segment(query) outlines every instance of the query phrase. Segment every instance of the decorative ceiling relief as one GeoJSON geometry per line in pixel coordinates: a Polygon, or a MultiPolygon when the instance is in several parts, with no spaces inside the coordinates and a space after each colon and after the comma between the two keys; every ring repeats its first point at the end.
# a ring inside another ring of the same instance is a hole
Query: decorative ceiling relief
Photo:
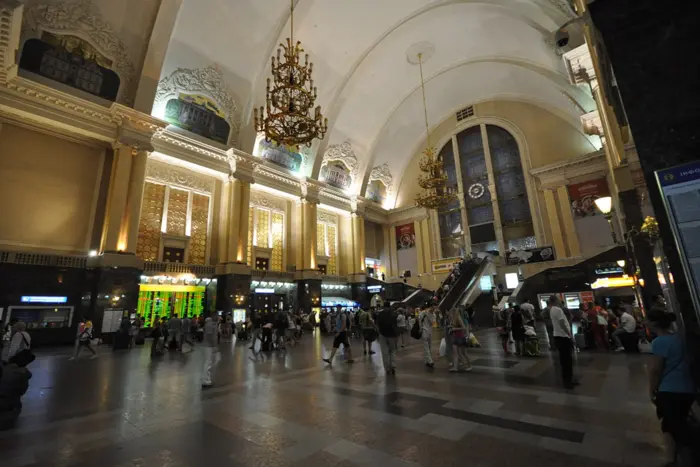
{"type": "Polygon", "coordinates": [[[179,68],[159,82],[154,102],[154,115],[161,116],[170,123],[207,138],[230,146],[236,144],[240,127],[240,122],[237,116],[238,109],[235,100],[226,85],[220,70],[216,67],[211,66],[206,68],[191,69],[179,68]]]}
{"type": "MultiPolygon", "coordinates": [[[[58,38],[59,51],[67,55],[63,61],[80,56],[84,62],[80,64],[80,70],[91,68],[93,77],[89,86],[76,85],[77,82],[83,83],[86,79],[70,76],[70,69],[62,71],[58,65],[54,73],[39,73],[50,78],[76,88],[104,97],[93,88],[103,87],[96,67],[107,68],[113,71],[118,75],[120,83],[117,101],[128,106],[133,105],[136,90],[135,69],[126,46],[116,34],[112,25],[103,19],[96,7],[91,4],[90,0],[75,0],[54,4],[39,4],[25,7],[23,19],[23,36],[31,38],[43,38],[47,33],[58,38]],[[80,40],[88,43],[80,45],[80,40]]],[[[51,57],[55,61],[57,57],[51,57]]]]}
{"type": "Polygon", "coordinates": [[[265,195],[259,192],[251,192],[250,201],[250,206],[263,208],[268,209],[275,211],[285,212],[285,201],[271,197],[265,195]]]}
{"type": "Polygon", "coordinates": [[[380,166],[374,167],[371,172],[369,178],[369,182],[375,181],[379,181],[383,183],[387,191],[391,193],[393,186],[393,177],[391,174],[388,164],[385,163],[380,166]]]}
{"type": "Polygon", "coordinates": [[[173,166],[169,164],[149,159],[147,165],[146,176],[146,180],[167,185],[172,185],[208,194],[213,194],[215,183],[214,179],[180,167],[173,166]]]}
{"type": "Polygon", "coordinates": [[[323,157],[321,172],[321,179],[328,184],[341,189],[348,189],[357,176],[359,164],[356,156],[349,141],[344,143],[329,146],[323,157]]]}

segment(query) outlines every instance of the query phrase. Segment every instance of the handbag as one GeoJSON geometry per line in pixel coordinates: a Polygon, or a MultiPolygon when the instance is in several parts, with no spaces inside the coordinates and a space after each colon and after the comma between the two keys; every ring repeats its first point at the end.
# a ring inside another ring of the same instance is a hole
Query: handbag
{"type": "Polygon", "coordinates": [[[25,367],[29,364],[33,362],[36,358],[32,351],[30,349],[30,345],[25,336],[25,332],[21,332],[21,336],[26,346],[26,348],[20,351],[13,356],[8,362],[16,364],[20,367],[25,367]]]}

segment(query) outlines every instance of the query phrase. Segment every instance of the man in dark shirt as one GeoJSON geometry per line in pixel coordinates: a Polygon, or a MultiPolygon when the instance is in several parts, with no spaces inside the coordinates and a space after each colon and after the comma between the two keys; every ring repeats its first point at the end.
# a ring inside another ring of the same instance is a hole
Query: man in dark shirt
{"type": "Polygon", "coordinates": [[[399,331],[397,324],[397,312],[389,307],[385,307],[378,315],[376,320],[381,338],[381,346],[384,368],[387,374],[395,375],[395,358],[397,346],[397,339],[399,331]]]}

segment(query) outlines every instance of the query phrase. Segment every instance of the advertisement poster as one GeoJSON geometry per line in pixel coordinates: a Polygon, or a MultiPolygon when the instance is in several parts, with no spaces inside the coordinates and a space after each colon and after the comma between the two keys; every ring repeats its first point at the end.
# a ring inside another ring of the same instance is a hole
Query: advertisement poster
{"type": "Polygon", "coordinates": [[[435,273],[444,273],[452,271],[462,260],[461,256],[454,258],[448,258],[439,260],[435,260],[431,262],[432,266],[432,271],[435,273]]]}
{"type": "Polygon", "coordinates": [[[524,250],[518,250],[506,252],[506,258],[507,264],[513,264],[536,263],[549,261],[553,261],[556,259],[553,247],[544,247],[542,248],[535,248],[524,250]]]}
{"type": "Polygon", "coordinates": [[[601,214],[595,205],[594,201],[601,197],[610,196],[606,178],[601,178],[594,180],[572,185],[568,187],[572,210],[575,218],[580,218],[597,215],[601,214]]]}
{"type": "Polygon", "coordinates": [[[416,240],[414,223],[410,223],[396,227],[396,233],[397,249],[400,250],[414,248],[416,245],[416,240]]]}

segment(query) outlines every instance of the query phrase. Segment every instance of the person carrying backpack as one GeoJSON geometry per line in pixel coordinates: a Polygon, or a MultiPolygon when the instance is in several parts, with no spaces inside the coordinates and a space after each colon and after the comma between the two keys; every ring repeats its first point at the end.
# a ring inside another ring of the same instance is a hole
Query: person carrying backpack
{"type": "Polygon", "coordinates": [[[397,322],[397,315],[396,311],[389,307],[385,307],[378,315],[376,320],[381,338],[381,348],[384,368],[387,374],[396,375],[396,367],[395,363],[397,347],[397,340],[399,333],[397,322]]]}

